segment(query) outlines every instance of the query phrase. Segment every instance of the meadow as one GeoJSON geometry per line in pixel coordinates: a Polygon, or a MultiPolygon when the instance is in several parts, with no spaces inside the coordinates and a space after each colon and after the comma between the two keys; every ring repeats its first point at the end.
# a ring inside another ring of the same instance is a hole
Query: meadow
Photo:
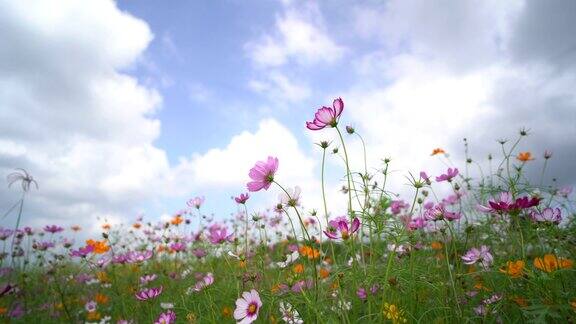
{"type": "MultiPolygon", "coordinates": [[[[346,139],[360,136],[359,130],[339,124],[345,102],[337,97],[331,106],[319,108],[306,126],[310,132],[333,132],[337,141],[319,143],[323,203],[312,211],[301,206],[301,191],[297,184],[275,176],[283,164],[275,157],[255,157],[254,167],[247,171],[247,186],[229,203],[234,219],[213,220],[203,208],[204,197],[193,198],[166,223],[155,223],[139,218],[130,223],[117,225],[103,224],[101,236],[73,243],[83,229],[52,224],[39,228],[0,228],[2,251],[0,263],[0,321],[10,323],[441,323],[576,323],[576,274],[573,263],[576,253],[575,202],[571,187],[559,187],[554,184],[531,183],[525,175],[526,168],[542,168],[543,176],[553,152],[534,153],[518,151],[520,144],[529,141],[529,130],[521,129],[514,140],[498,142],[500,154],[483,158],[467,156],[464,165],[454,165],[443,148],[432,149],[430,153],[447,166],[445,173],[432,175],[420,170],[405,175],[391,174],[393,160],[384,158],[381,165],[351,171],[349,159],[362,160],[365,156],[347,156],[346,139]],[[325,198],[325,166],[327,158],[342,158],[343,166],[341,199],[346,201],[347,213],[337,216],[331,209],[332,203],[325,198]],[[250,199],[261,191],[273,191],[279,195],[277,203],[266,210],[252,210],[250,199]],[[411,188],[412,195],[401,197],[386,188],[391,176],[404,176],[411,188]]],[[[22,205],[27,194],[36,189],[34,179],[23,169],[8,176],[9,185],[23,193],[22,203],[11,210],[10,217],[26,218],[22,205]]]]}

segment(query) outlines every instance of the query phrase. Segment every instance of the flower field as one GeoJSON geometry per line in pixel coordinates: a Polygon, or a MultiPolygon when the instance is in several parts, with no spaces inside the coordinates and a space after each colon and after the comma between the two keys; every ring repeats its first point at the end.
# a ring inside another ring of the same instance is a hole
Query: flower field
{"type": "Polygon", "coordinates": [[[423,323],[525,323],[576,323],[576,243],[575,202],[571,187],[530,183],[524,172],[528,168],[541,168],[543,177],[553,152],[534,153],[518,151],[519,144],[530,141],[529,131],[522,129],[514,140],[500,140],[500,154],[483,158],[467,156],[463,165],[454,165],[443,148],[430,149],[438,162],[446,164],[445,173],[432,175],[425,169],[402,175],[390,171],[395,161],[385,158],[382,164],[353,171],[350,160],[360,161],[366,157],[348,155],[347,138],[360,136],[361,131],[340,124],[345,114],[345,102],[338,97],[332,104],[318,109],[306,126],[310,132],[325,132],[337,140],[318,143],[318,157],[321,161],[322,205],[302,207],[299,185],[275,175],[283,163],[276,157],[255,157],[254,167],[246,171],[246,188],[238,188],[238,194],[229,205],[235,216],[227,220],[208,218],[203,196],[191,199],[167,222],[155,223],[142,218],[120,225],[101,224],[101,235],[78,243],[83,228],[48,224],[41,228],[20,227],[21,218],[26,218],[25,197],[38,188],[33,178],[23,169],[8,175],[8,183],[24,197],[6,214],[18,216],[16,228],[1,227],[0,292],[0,321],[19,323],[423,323]],[[342,157],[342,199],[348,211],[337,215],[325,195],[325,159],[342,157]],[[254,210],[250,199],[264,191],[276,192],[279,200],[266,210],[254,210]],[[409,196],[398,196],[386,187],[390,177],[405,177],[411,188],[409,196]]]}

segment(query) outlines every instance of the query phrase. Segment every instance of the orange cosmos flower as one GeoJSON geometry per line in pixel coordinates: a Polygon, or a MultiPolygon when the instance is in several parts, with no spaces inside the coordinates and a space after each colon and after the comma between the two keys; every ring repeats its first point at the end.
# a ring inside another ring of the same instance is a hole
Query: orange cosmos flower
{"type": "Polygon", "coordinates": [[[512,277],[513,278],[517,278],[521,276],[522,275],[525,264],[526,263],[522,260],[519,260],[515,261],[508,261],[506,267],[500,268],[500,272],[504,273],[512,277]]]}
{"type": "Polygon", "coordinates": [[[6,314],[8,309],[5,307],[0,307],[0,315],[2,315],[6,314]]]}
{"type": "Polygon", "coordinates": [[[110,281],[108,276],[106,272],[100,271],[101,272],[97,272],[96,275],[97,279],[101,282],[106,283],[110,281]]]}
{"type": "Polygon", "coordinates": [[[183,218],[179,215],[175,216],[171,221],[171,224],[177,226],[183,222],[183,218]]]}
{"type": "Polygon", "coordinates": [[[231,317],[232,315],[232,309],[230,307],[226,306],[224,306],[222,310],[222,313],[223,317],[231,317]]]}
{"type": "Polygon", "coordinates": [[[446,154],[446,152],[441,148],[436,148],[434,149],[433,150],[433,151],[431,155],[433,156],[439,154],[446,154]]]}
{"type": "Polygon", "coordinates": [[[300,274],[304,272],[304,265],[300,263],[297,263],[299,264],[294,265],[293,270],[294,273],[299,274],[300,274]]]}
{"type": "Polygon", "coordinates": [[[95,301],[99,304],[107,304],[109,300],[109,299],[106,295],[99,293],[98,292],[95,296],[95,301]]]}
{"type": "Polygon", "coordinates": [[[71,229],[75,232],[77,232],[81,230],[81,227],[77,225],[73,225],[75,226],[71,226],[71,229]]]}
{"type": "Polygon", "coordinates": [[[441,242],[435,241],[431,243],[431,248],[435,250],[439,250],[443,248],[443,244],[441,242]]]}
{"type": "Polygon", "coordinates": [[[321,279],[325,279],[325,278],[329,277],[330,273],[330,271],[329,270],[325,268],[321,268],[319,271],[319,275],[321,279]]]}
{"type": "Polygon", "coordinates": [[[102,229],[106,230],[107,231],[111,229],[111,225],[107,223],[106,223],[102,225],[102,229]]]}
{"type": "Polygon", "coordinates": [[[535,159],[533,158],[531,152],[520,152],[517,157],[518,160],[524,162],[530,161],[535,159]]]}
{"type": "Polygon", "coordinates": [[[90,239],[86,241],[86,244],[93,247],[93,253],[100,254],[102,254],[110,250],[110,248],[107,244],[106,246],[106,240],[98,241],[92,240],[90,239]]]}
{"type": "Polygon", "coordinates": [[[88,312],[86,317],[87,321],[99,321],[101,317],[100,313],[94,311],[92,312],[88,312]]]}
{"type": "Polygon", "coordinates": [[[521,307],[525,307],[528,306],[528,302],[527,301],[524,297],[519,296],[515,296],[511,298],[517,305],[521,307]]]}
{"type": "Polygon", "coordinates": [[[301,246],[299,250],[300,254],[311,259],[315,259],[319,257],[320,255],[319,251],[309,246],[301,246]]]}
{"type": "Polygon", "coordinates": [[[135,223],[131,226],[136,229],[140,229],[142,225],[139,223],[135,223]]]}
{"type": "Polygon", "coordinates": [[[558,263],[558,259],[555,255],[551,254],[547,254],[542,258],[538,257],[534,259],[534,266],[538,269],[547,272],[551,272],[557,270],[559,265],[558,263]]]}

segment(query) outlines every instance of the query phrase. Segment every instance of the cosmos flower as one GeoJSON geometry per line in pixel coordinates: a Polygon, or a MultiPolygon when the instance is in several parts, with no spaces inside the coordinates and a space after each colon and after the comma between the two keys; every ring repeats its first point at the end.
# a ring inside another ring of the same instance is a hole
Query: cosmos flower
{"type": "Polygon", "coordinates": [[[436,177],[436,181],[439,182],[446,181],[451,182],[453,178],[457,176],[459,173],[458,169],[457,168],[451,169],[453,168],[448,168],[446,172],[446,173],[436,177]]]}
{"type": "Polygon", "coordinates": [[[254,192],[258,191],[262,189],[268,190],[271,184],[274,180],[274,175],[278,168],[279,163],[277,158],[269,156],[266,161],[258,161],[255,165],[249,172],[249,177],[253,180],[247,184],[247,188],[250,192],[254,192]]]}
{"type": "Polygon", "coordinates": [[[295,186],[295,189],[287,188],[286,191],[279,194],[279,199],[282,205],[284,205],[292,207],[299,206],[300,204],[300,199],[301,189],[299,186],[295,186]]]}
{"type": "Polygon", "coordinates": [[[161,313],[157,320],[153,323],[156,324],[172,324],[176,322],[176,315],[174,311],[170,310],[166,311],[168,312],[162,313],[161,313]]]}
{"type": "Polygon", "coordinates": [[[73,257],[80,257],[85,258],[86,256],[94,251],[94,246],[90,245],[85,246],[87,247],[82,247],[77,250],[73,250],[70,252],[70,256],[73,257]]]}
{"type": "Polygon", "coordinates": [[[233,315],[239,324],[248,324],[254,322],[258,318],[258,314],[261,307],[262,307],[262,303],[258,293],[256,290],[253,289],[249,292],[243,292],[242,297],[236,300],[236,308],[233,315]]]}
{"type": "Polygon", "coordinates": [[[227,229],[226,227],[223,227],[219,228],[214,228],[210,229],[209,240],[212,244],[219,244],[232,241],[233,233],[229,234],[227,233],[227,229]]]}
{"type": "Polygon", "coordinates": [[[433,151],[431,155],[432,156],[440,154],[445,154],[446,152],[441,148],[436,148],[434,149],[433,150],[433,151]]]}
{"type": "Polygon", "coordinates": [[[139,301],[144,301],[156,298],[157,297],[162,293],[163,288],[164,287],[160,286],[159,287],[144,289],[135,294],[136,299],[141,300],[139,301]]]}
{"type": "Polygon", "coordinates": [[[522,260],[518,260],[516,261],[507,261],[507,262],[506,266],[500,269],[499,270],[499,271],[508,275],[513,278],[517,278],[521,276],[523,274],[523,270],[526,263],[522,260]]]}
{"type": "Polygon", "coordinates": [[[461,257],[465,264],[470,265],[474,264],[478,262],[481,264],[484,269],[488,269],[493,261],[493,257],[489,250],[489,247],[483,245],[479,248],[474,248],[470,249],[465,255],[461,257]]]}
{"type": "Polygon", "coordinates": [[[282,262],[278,262],[276,263],[278,267],[283,268],[287,267],[289,265],[295,261],[299,258],[299,254],[297,250],[286,256],[286,260],[282,262]]]}
{"type": "Polygon", "coordinates": [[[245,204],[246,202],[249,198],[249,194],[247,193],[243,193],[233,199],[239,204],[245,204]]]}
{"type": "Polygon", "coordinates": [[[558,208],[553,209],[548,207],[544,209],[540,212],[536,211],[532,211],[530,215],[532,220],[535,222],[546,223],[558,224],[562,221],[561,210],[558,208]]]}
{"type": "Polygon", "coordinates": [[[282,318],[282,320],[288,324],[301,324],[305,322],[301,319],[299,312],[289,303],[287,301],[286,303],[281,301],[279,305],[279,310],[281,314],[282,318]]]}
{"type": "Polygon", "coordinates": [[[48,225],[44,227],[44,231],[54,234],[60,232],[62,232],[64,229],[62,227],[55,225],[48,225]]]}
{"type": "Polygon", "coordinates": [[[520,152],[516,158],[520,161],[523,162],[525,162],[530,161],[535,159],[532,156],[531,152],[520,152]]]}
{"type": "Polygon", "coordinates": [[[572,260],[564,258],[559,258],[553,254],[546,254],[543,258],[537,257],[534,260],[534,266],[538,269],[542,271],[548,272],[552,272],[558,269],[565,269],[572,268],[573,264],[572,260]]]}
{"type": "Polygon", "coordinates": [[[187,204],[189,207],[193,207],[197,209],[201,209],[200,208],[205,201],[205,197],[202,197],[198,196],[188,200],[187,204]]]}
{"type": "Polygon", "coordinates": [[[155,274],[148,274],[141,276],[139,280],[141,285],[145,285],[150,282],[154,281],[157,277],[157,275],[155,274]]]}
{"type": "Polygon", "coordinates": [[[333,100],[333,104],[332,108],[324,106],[322,108],[318,109],[312,122],[306,122],[306,127],[310,130],[320,130],[328,126],[332,127],[336,127],[340,116],[344,108],[344,104],[342,98],[338,98],[333,100]]]}
{"type": "Polygon", "coordinates": [[[325,235],[332,239],[341,239],[346,240],[353,234],[358,231],[360,224],[360,220],[356,217],[353,219],[351,225],[349,222],[344,216],[336,218],[335,220],[328,222],[327,230],[324,231],[325,235]]]}

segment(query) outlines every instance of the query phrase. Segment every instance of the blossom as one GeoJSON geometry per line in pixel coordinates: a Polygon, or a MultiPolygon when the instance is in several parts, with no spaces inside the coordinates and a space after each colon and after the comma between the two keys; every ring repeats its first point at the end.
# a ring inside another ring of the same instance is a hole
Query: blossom
{"type": "Polygon", "coordinates": [[[445,219],[449,221],[452,221],[457,220],[461,218],[461,214],[457,212],[451,212],[447,210],[446,209],[443,204],[439,204],[434,207],[435,208],[427,209],[424,213],[424,217],[426,220],[435,221],[439,221],[445,219]]]}
{"type": "Polygon", "coordinates": [[[520,161],[523,162],[525,162],[530,161],[535,159],[532,156],[531,152],[520,152],[516,158],[520,161]]]}
{"type": "Polygon", "coordinates": [[[458,169],[457,168],[451,169],[453,168],[448,168],[446,172],[446,173],[436,177],[436,181],[439,182],[446,181],[451,182],[453,178],[457,176],[459,173],[458,169]]]}
{"type": "Polygon", "coordinates": [[[342,98],[334,99],[333,104],[331,108],[324,106],[322,108],[318,109],[312,122],[306,122],[306,127],[310,130],[320,130],[328,126],[332,127],[336,127],[340,116],[344,108],[344,104],[342,98]]]}
{"type": "Polygon", "coordinates": [[[552,272],[558,269],[565,269],[572,268],[573,264],[573,260],[563,258],[559,258],[553,254],[546,254],[543,258],[537,257],[534,260],[534,266],[538,269],[542,271],[548,272],[552,272]]]}
{"type": "Polygon", "coordinates": [[[233,198],[235,199],[236,203],[241,204],[245,204],[246,202],[249,198],[249,194],[247,193],[242,193],[237,197],[233,198]]]}
{"type": "Polygon", "coordinates": [[[153,323],[156,324],[171,324],[176,322],[176,315],[174,311],[170,310],[166,311],[168,312],[162,313],[161,313],[157,320],[153,323]]]}
{"type": "Polygon", "coordinates": [[[521,276],[522,275],[525,264],[526,263],[522,260],[519,260],[515,261],[507,261],[506,267],[501,268],[500,271],[501,272],[506,274],[513,278],[517,278],[521,276]]]}
{"type": "Polygon", "coordinates": [[[175,252],[182,252],[186,250],[186,245],[184,243],[180,242],[175,242],[170,245],[170,249],[175,252]]]}
{"type": "Polygon", "coordinates": [[[77,250],[73,250],[70,252],[70,256],[73,257],[80,257],[85,258],[86,256],[94,251],[94,246],[90,245],[85,246],[87,247],[82,247],[77,250]]]}
{"type": "Polygon", "coordinates": [[[242,297],[236,300],[236,308],[234,312],[234,317],[239,323],[243,324],[247,324],[251,323],[257,319],[259,311],[262,306],[262,303],[258,293],[256,290],[252,289],[250,292],[243,292],[242,297]]]}
{"type": "Polygon", "coordinates": [[[287,267],[289,265],[298,259],[300,254],[299,254],[297,250],[286,256],[286,260],[283,262],[277,262],[278,267],[283,268],[287,267]]]}
{"type": "Polygon", "coordinates": [[[64,229],[61,227],[56,225],[52,225],[48,226],[48,225],[43,228],[44,230],[45,231],[54,234],[60,232],[62,232],[64,229]]]}
{"type": "Polygon", "coordinates": [[[0,240],[4,241],[11,236],[14,232],[13,230],[9,229],[1,228],[0,226],[0,240]]]}
{"type": "Polygon", "coordinates": [[[465,255],[461,257],[465,264],[470,265],[480,262],[484,269],[487,269],[491,265],[493,261],[493,257],[489,250],[489,247],[483,245],[479,248],[474,248],[470,249],[465,255]]]}
{"type": "Polygon", "coordinates": [[[87,312],[92,312],[96,311],[97,305],[98,304],[94,301],[90,301],[85,304],[85,308],[87,312]]]}
{"type": "Polygon", "coordinates": [[[279,310],[281,314],[282,318],[282,320],[288,324],[301,324],[305,322],[301,319],[299,312],[288,302],[285,303],[281,301],[279,306],[279,310]]]}
{"type": "Polygon", "coordinates": [[[572,193],[573,189],[573,188],[569,186],[564,186],[566,187],[563,187],[558,190],[558,194],[563,197],[566,198],[572,193]]]}
{"type": "Polygon", "coordinates": [[[262,189],[268,190],[271,184],[274,180],[274,175],[278,168],[279,163],[277,158],[269,156],[266,161],[258,161],[255,165],[249,172],[249,177],[253,180],[247,184],[247,187],[250,192],[254,192],[258,191],[262,189]]]}
{"type": "Polygon", "coordinates": [[[408,224],[408,228],[411,230],[415,230],[425,228],[427,224],[426,219],[423,217],[415,217],[417,218],[412,218],[408,224]]]}
{"type": "Polygon", "coordinates": [[[384,308],[383,313],[387,320],[392,320],[393,324],[398,323],[406,323],[407,321],[403,316],[403,310],[402,310],[394,304],[392,304],[384,303],[384,308]]]}
{"type": "Polygon", "coordinates": [[[360,220],[356,217],[353,219],[351,225],[349,222],[345,217],[339,217],[336,219],[328,222],[328,228],[323,232],[331,239],[341,239],[346,240],[353,234],[358,231],[360,224],[360,220]],[[349,228],[349,223],[351,226],[349,228]]]}
{"type": "Polygon", "coordinates": [[[218,244],[223,243],[228,241],[231,242],[232,240],[233,233],[232,233],[228,235],[226,227],[217,228],[211,228],[210,231],[209,239],[212,244],[218,244]]]}
{"type": "Polygon", "coordinates": [[[401,209],[408,208],[410,205],[404,201],[402,200],[393,200],[390,205],[391,211],[395,216],[401,212],[401,209]]]}
{"type": "Polygon", "coordinates": [[[477,209],[483,212],[502,213],[506,213],[515,212],[524,209],[530,208],[538,205],[541,199],[537,197],[532,197],[530,198],[526,196],[518,198],[515,200],[513,200],[512,194],[507,192],[501,192],[499,198],[496,200],[492,200],[488,201],[489,207],[479,205],[477,209]]]}
{"type": "Polygon", "coordinates": [[[432,156],[439,154],[446,154],[446,152],[441,148],[436,148],[434,149],[433,150],[433,151],[431,155],[432,156]]]}
{"type": "Polygon", "coordinates": [[[144,289],[135,294],[135,296],[138,300],[143,301],[144,301],[155,298],[161,294],[164,287],[160,286],[154,288],[144,289]]]}
{"type": "Polygon", "coordinates": [[[202,279],[198,281],[192,289],[193,291],[198,292],[209,286],[213,284],[214,280],[214,277],[212,273],[207,273],[202,279]]]}
{"type": "Polygon", "coordinates": [[[562,221],[561,212],[559,208],[557,208],[553,209],[548,207],[543,210],[541,211],[543,212],[532,211],[530,215],[532,220],[535,222],[539,222],[550,223],[558,224],[562,221]]]}
{"type": "Polygon", "coordinates": [[[200,209],[201,205],[204,203],[205,199],[205,197],[203,197],[197,196],[187,201],[187,205],[190,207],[193,207],[197,209],[200,209]]]}
{"type": "Polygon", "coordinates": [[[86,241],[86,243],[88,246],[92,246],[93,250],[93,252],[97,254],[101,254],[105,253],[110,250],[110,245],[109,247],[106,243],[106,240],[99,241],[95,241],[95,240],[90,239],[86,241]]]}
{"type": "Polygon", "coordinates": [[[295,186],[295,189],[287,188],[286,191],[279,194],[279,199],[281,203],[281,204],[292,207],[299,206],[300,204],[300,200],[299,202],[301,192],[301,188],[299,186],[295,186]]]}
{"type": "Polygon", "coordinates": [[[318,249],[314,249],[313,247],[309,246],[303,246],[299,248],[299,254],[305,257],[308,257],[308,259],[315,259],[319,257],[320,255],[320,253],[318,249]]]}

